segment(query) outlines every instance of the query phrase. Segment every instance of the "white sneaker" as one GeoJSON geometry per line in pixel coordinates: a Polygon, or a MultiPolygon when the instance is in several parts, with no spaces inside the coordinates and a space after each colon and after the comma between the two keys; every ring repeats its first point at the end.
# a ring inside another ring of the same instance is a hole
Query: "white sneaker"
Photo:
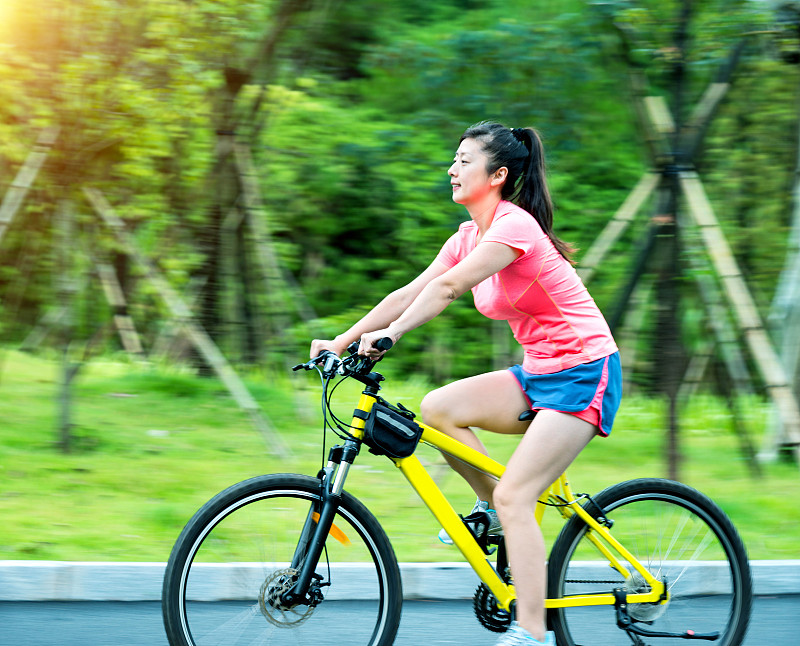
{"type": "MultiPolygon", "coordinates": [[[[489,517],[489,522],[488,535],[502,535],[503,531],[497,513],[494,509],[490,509],[488,502],[477,499],[470,515],[480,512],[486,512],[489,517]]],[[[443,543],[449,545],[453,545],[453,540],[443,528],[438,535],[439,540],[443,543]]],[[[476,534],[480,535],[477,526],[480,523],[468,521],[469,516],[464,520],[476,534]]]]}
{"type": "Polygon", "coordinates": [[[544,643],[536,639],[526,630],[515,621],[511,623],[508,630],[497,643],[496,646],[556,646],[555,637],[553,632],[547,632],[544,643]]]}

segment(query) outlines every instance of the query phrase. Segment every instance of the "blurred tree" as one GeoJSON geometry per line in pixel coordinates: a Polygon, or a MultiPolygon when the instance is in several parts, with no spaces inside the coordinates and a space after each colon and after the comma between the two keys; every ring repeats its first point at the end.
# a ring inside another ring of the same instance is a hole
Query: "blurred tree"
{"type": "MultiPolygon", "coordinates": [[[[255,273],[255,239],[240,228],[229,255],[222,245],[241,180],[230,156],[235,142],[251,145],[264,199],[261,214],[281,266],[295,279],[331,333],[426,265],[465,214],[450,201],[445,172],[461,131],[473,121],[493,117],[513,125],[537,125],[546,137],[559,234],[586,250],[646,166],[628,98],[626,70],[610,45],[615,37],[603,11],[631,26],[637,43],[635,51],[654,89],[665,88],[664,68],[671,55],[667,25],[675,14],[676,2],[605,3],[593,8],[580,0],[487,2],[394,0],[355,3],[207,0],[132,3],[119,0],[12,0],[0,45],[0,185],[10,182],[43,125],[61,124],[63,134],[42,178],[0,245],[0,308],[13,306],[19,317],[4,317],[4,338],[19,338],[55,300],[50,225],[57,201],[79,183],[105,190],[146,255],[159,265],[177,289],[205,283],[200,309],[231,355],[244,356],[255,347],[240,340],[264,327],[258,322],[244,326],[246,305],[256,315],[276,306],[255,273]]],[[[785,246],[785,155],[780,132],[786,98],[785,69],[766,62],[768,46],[745,59],[747,97],[753,104],[729,101],[709,135],[709,148],[702,162],[712,196],[742,196],[741,214],[756,208],[760,234],[734,236],[735,246],[756,238],[744,255],[767,303],[785,246]],[[762,181],[747,180],[755,163],[765,170],[762,181]]],[[[406,338],[399,368],[434,371],[439,380],[493,366],[492,327],[465,303],[456,303],[451,315],[406,338]],[[436,346],[439,359],[415,353],[436,346]]],[[[754,3],[714,1],[697,8],[687,102],[693,102],[733,39],[749,24],[763,25],[754,3]]],[[[151,291],[83,208],[77,208],[76,243],[112,260],[147,346],[152,345],[164,313],[151,291]]],[[[607,308],[628,265],[621,253],[603,265],[592,293],[607,308]]],[[[104,304],[77,298],[75,335],[87,339],[104,313],[104,304]]],[[[293,338],[305,348],[309,328],[294,317],[293,338]]],[[[737,219],[725,210],[723,226],[737,231],[737,219]]],[[[634,230],[622,243],[631,245],[640,232],[634,230]]]]}
{"type": "MultiPolygon", "coordinates": [[[[739,26],[738,43],[732,47],[727,61],[691,112],[686,99],[692,94],[688,74],[693,71],[690,40],[695,11],[691,2],[685,0],[678,5],[672,46],[657,44],[650,47],[667,54],[669,108],[660,105],[657,85],[649,65],[634,55],[647,42],[657,42],[658,29],[653,29],[653,35],[639,33],[630,20],[617,16],[615,25],[621,36],[624,55],[632,70],[632,85],[642,101],[639,112],[661,182],[652,230],[658,234],[649,237],[648,253],[660,258],[657,267],[657,304],[655,357],[657,361],[660,387],[670,400],[668,452],[671,478],[677,478],[680,460],[677,417],[678,387],[683,379],[684,353],[680,343],[681,317],[679,310],[683,303],[678,291],[682,253],[677,234],[687,235],[678,224],[679,193],[685,190],[690,210],[696,220],[703,220],[703,239],[730,302],[742,337],[746,339],[752,358],[780,409],[787,427],[798,433],[800,422],[797,405],[788,390],[786,379],[777,369],[778,359],[750,302],[749,290],[719,233],[714,215],[694,174],[708,124],[731,82],[731,75],[745,52],[746,38],[752,34],[743,19],[753,20],[753,14],[745,13],[730,22],[739,26]],[[713,222],[715,235],[712,239],[706,233],[713,222]]],[[[744,436],[743,446],[751,459],[755,456],[751,445],[744,436]]],[[[732,382],[736,383],[741,375],[729,362],[732,382]]],[[[643,265],[640,261],[632,281],[638,281],[643,265]]],[[[707,288],[703,288],[701,301],[708,308],[707,288]]],[[[750,221],[749,214],[739,222],[739,230],[750,221]]],[[[745,248],[743,255],[749,259],[754,255],[745,248]]],[[[751,113],[738,113],[749,121],[751,113]]],[[[622,297],[627,298],[631,292],[629,287],[622,297]]]]}

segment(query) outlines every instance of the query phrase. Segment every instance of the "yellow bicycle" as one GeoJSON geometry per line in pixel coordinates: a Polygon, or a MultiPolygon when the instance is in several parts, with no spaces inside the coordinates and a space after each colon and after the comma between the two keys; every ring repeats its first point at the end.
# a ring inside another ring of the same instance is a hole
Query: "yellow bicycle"
{"type": "MultiPolygon", "coordinates": [[[[185,526],[172,551],[163,581],[162,604],[166,632],[172,646],[230,646],[238,644],[326,644],[388,646],[394,643],[400,619],[403,597],[401,575],[391,543],[373,514],[343,487],[362,448],[390,457],[481,579],[473,601],[478,621],[491,631],[505,632],[513,616],[515,593],[502,536],[488,535],[488,519],[477,513],[462,519],[456,512],[414,453],[420,441],[499,479],[504,466],[423,423],[404,407],[391,405],[378,394],[384,377],[373,369],[376,362],[356,354],[353,345],[345,359],[326,353],[294,368],[320,371],[325,426],[344,440],[330,449],[327,463],[315,477],[295,474],[267,474],[233,485],[206,503],[185,526]],[[355,378],[365,386],[349,423],[340,419],[331,410],[332,384],[355,378]]],[[[659,479],[638,479],[614,485],[593,496],[574,492],[563,474],[540,500],[535,513],[539,523],[549,506],[566,520],[548,559],[548,623],[560,646],[672,645],[691,640],[713,641],[722,646],[737,646],[744,640],[752,603],[752,580],[745,548],[733,524],[719,507],[705,495],[681,483],[659,479]]]]}

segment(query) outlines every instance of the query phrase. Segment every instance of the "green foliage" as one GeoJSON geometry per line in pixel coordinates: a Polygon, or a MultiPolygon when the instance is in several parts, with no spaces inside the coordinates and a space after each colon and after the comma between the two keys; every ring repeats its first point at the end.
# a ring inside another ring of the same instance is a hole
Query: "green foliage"
{"type": "Polygon", "coordinates": [[[747,73],[738,79],[729,102],[722,111],[710,134],[704,161],[709,170],[709,198],[722,205],[720,215],[728,238],[760,305],[767,309],[779,275],[775,265],[783,262],[786,239],[792,211],[792,181],[798,153],[797,114],[785,107],[798,105],[798,72],[775,61],[754,60],[748,66],[747,73]]]}
{"type": "MultiPolygon", "coordinates": [[[[287,461],[270,455],[246,414],[238,409],[217,381],[177,374],[174,369],[148,369],[117,362],[93,362],[77,378],[76,447],[68,456],[59,452],[53,440],[54,399],[59,364],[4,349],[0,411],[0,511],[5,523],[0,538],[0,559],[112,560],[164,562],[182,526],[205,501],[227,486],[251,476],[272,472],[317,473],[322,459],[318,383],[312,374],[295,374],[287,380],[272,372],[268,378],[251,376],[247,384],[294,454],[287,461]]],[[[735,521],[753,559],[796,558],[799,482],[796,464],[767,465],[763,480],[753,481],[739,452],[726,405],[713,397],[693,399],[682,416],[685,481],[713,497],[735,521]]],[[[575,490],[593,493],[624,478],[664,476],[663,445],[664,402],[654,398],[626,397],[611,438],[593,441],[569,470],[575,490]]],[[[457,556],[436,539],[436,522],[391,463],[364,451],[351,471],[346,487],[379,516],[401,561],[451,561],[457,556]]],[[[448,497],[460,511],[469,509],[475,497],[455,473],[441,470],[442,458],[427,446],[418,450],[448,497]]],[[[430,383],[421,379],[390,379],[384,396],[416,411],[430,383]]],[[[770,418],[769,406],[759,400],[742,401],[747,427],[757,445],[770,418]]],[[[481,435],[494,458],[507,460],[519,438],[486,434],[481,435]]],[[[355,382],[336,390],[337,412],[346,417],[361,388],[355,382]]],[[[545,537],[552,542],[560,527],[555,513],[545,513],[545,537]]],[[[399,373],[393,357],[381,365],[387,374],[399,373]]]]}
{"type": "MultiPolygon", "coordinates": [[[[198,314],[216,322],[212,330],[225,349],[240,347],[242,290],[260,307],[258,326],[269,329],[272,299],[263,280],[245,282],[224,244],[223,224],[236,205],[227,136],[252,147],[264,200],[264,214],[279,258],[320,318],[312,326],[334,335],[382,297],[422,270],[467,213],[450,201],[446,170],[461,132],[469,123],[488,118],[540,128],[548,151],[558,234],[585,252],[646,167],[641,136],[636,130],[628,72],[620,54],[619,30],[627,34],[633,60],[641,67],[650,91],[669,96],[681,2],[500,2],[395,0],[342,3],[217,0],[122,3],[111,0],[15,0],[9,3],[0,33],[0,189],[8,186],[43,126],[60,125],[60,138],[34,190],[0,245],[0,283],[5,339],[20,339],[55,301],[56,254],[49,227],[59,199],[71,196],[79,206],[76,254],[114,259],[118,245],[84,203],[81,186],[101,188],[135,236],[138,247],[160,267],[178,290],[204,284],[198,314]]],[[[767,36],[752,36],[736,86],[710,133],[701,171],[728,234],[762,305],[768,304],[784,255],[794,140],[785,134],[795,128],[796,70],[776,62],[767,36]]],[[[424,371],[438,380],[470,374],[496,362],[492,325],[472,310],[468,296],[438,320],[404,339],[403,369],[424,371]]],[[[716,0],[692,9],[686,106],[694,104],[743,32],[770,26],[758,3],[716,0]]],[[[138,268],[118,262],[132,314],[150,346],[166,312],[138,268]]],[[[638,230],[624,238],[591,287],[600,307],[611,308],[626,277],[638,230]]],[[[111,311],[102,304],[90,260],[73,263],[82,274],[79,337],[88,337],[111,311]]],[[[313,328],[294,319],[288,334],[292,352],[306,345],[313,328]]],[[[237,255],[253,265],[254,242],[246,239],[237,255]]]]}

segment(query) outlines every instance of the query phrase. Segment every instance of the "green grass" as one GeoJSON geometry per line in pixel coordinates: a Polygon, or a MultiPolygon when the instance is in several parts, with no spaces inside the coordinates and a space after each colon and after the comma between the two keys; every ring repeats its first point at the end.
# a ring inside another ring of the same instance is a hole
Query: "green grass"
{"type": "MultiPolygon", "coordinates": [[[[314,374],[250,375],[246,383],[293,452],[288,460],[271,455],[262,437],[216,379],[200,379],[177,369],[140,367],[121,361],[93,361],[77,375],[73,414],[75,442],[71,454],[59,452],[56,422],[59,364],[9,350],[0,352],[0,529],[0,559],[165,561],[178,532],[200,505],[224,487],[254,475],[278,471],[315,474],[321,463],[319,384],[314,374]]],[[[697,397],[683,412],[683,481],[711,495],[735,521],[754,559],[800,558],[799,507],[800,469],[792,463],[765,464],[763,479],[753,480],[739,451],[725,404],[712,397],[697,397]]],[[[633,395],[625,400],[611,439],[593,441],[569,471],[575,490],[590,493],[627,478],[664,475],[664,405],[658,400],[633,395]]],[[[386,529],[401,561],[459,560],[457,552],[436,541],[437,525],[391,462],[364,452],[351,473],[347,488],[374,512],[386,529]]],[[[458,510],[468,511],[474,499],[460,479],[445,469],[438,454],[424,446],[418,451],[458,510]]],[[[415,408],[428,387],[422,381],[391,379],[391,363],[384,364],[392,386],[383,390],[386,397],[415,408]]],[[[767,404],[753,399],[746,408],[748,425],[758,447],[770,415],[767,404]]],[[[494,457],[503,460],[513,451],[516,439],[482,434],[494,457]]],[[[340,412],[346,416],[359,389],[357,384],[346,384],[337,391],[340,412]]],[[[551,541],[558,531],[557,517],[545,518],[545,533],[551,541]]]]}

